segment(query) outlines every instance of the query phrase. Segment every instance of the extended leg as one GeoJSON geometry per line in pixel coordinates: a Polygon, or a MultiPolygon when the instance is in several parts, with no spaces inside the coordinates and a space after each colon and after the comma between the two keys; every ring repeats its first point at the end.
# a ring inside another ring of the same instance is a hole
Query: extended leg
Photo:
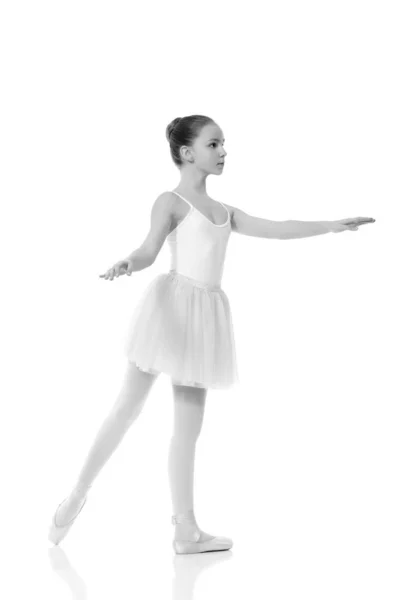
{"type": "Polygon", "coordinates": [[[59,508],[57,512],[57,525],[62,526],[69,522],[77,513],[82,506],[87,492],[92,485],[96,477],[122,440],[130,426],[140,413],[151,388],[158,375],[142,372],[133,363],[128,363],[125,376],[121,390],[111,411],[103,423],[90,449],[71,494],[68,498],[59,508]]]}

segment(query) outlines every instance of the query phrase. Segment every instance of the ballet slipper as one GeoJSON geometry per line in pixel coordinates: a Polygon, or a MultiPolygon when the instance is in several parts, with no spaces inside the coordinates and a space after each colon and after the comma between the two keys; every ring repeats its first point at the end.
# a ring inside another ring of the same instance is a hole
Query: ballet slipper
{"type": "Polygon", "coordinates": [[[76,518],[79,514],[83,508],[86,503],[87,498],[85,495],[83,503],[77,513],[68,523],[63,526],[59,525],[56,520],[57,514],[60,507],[69,497],[65,498],[60,504],[54,514],[51,525],[50,524],[48,535],[48,540],[54,544],[57,545],[63,540],[69,531],[76,518]]]}
{"type": "MultiPolygon", "coordinates": [[[[228,550],[233,546],[233,542],[230,538],[221,536],[215,536],[212,538],[204,541],[200,541],[201,535],[201,530],[197,529],[194,533],[194,540],[173,540],[173,548],[176,554],[189,554],[214,551],[228,550]]],[[[195,524],[194,518],[185,514],[172,516],[172,524],[176,525],[178,523],[188,523],[195,524]]]]}

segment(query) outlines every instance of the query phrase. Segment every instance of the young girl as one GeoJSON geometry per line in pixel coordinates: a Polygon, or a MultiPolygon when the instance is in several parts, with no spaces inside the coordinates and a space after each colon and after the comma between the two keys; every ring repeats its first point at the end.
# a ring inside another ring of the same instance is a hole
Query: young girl
{"type": "Polygon", "coordinates": [[[199,528],[194,513],[193,486],[196,442],[201,430],[208,388],[220,389],[230,387],[238,382],[234,335],[229,301],[221,286],[226,251],[231,231],[255,237],[287,239],[358,229],[359,225],[374,222],[372,218],[357,218],[321,222],[287,221],[277,222],[251,216],[239,209],[213,200],[207,195],[206,180],[209,174],[222,174],[226,155],[222,130],[212,119],[200,114],[174,119],[168,126],[166,132],[173,161],[180,171],[180,182],[175,190],[162,193],[155,201],[151,213],[151,228],[142,245],[126,258],[118,262],[101,276],[108,280],[146,268],[154,263],[166,238],[171,251],[171,271],[156,276],[149,284],[136,308],[126,337],[125,350],[128,361],[122,388],[113,407],[97,435],[70,495],[60,504],[53,517],[49,533],[49,540],[56,545],[63,539],[85,504],[88,491],[102,468],[120,443],[132,423],[139,415],[152,386],[161,372],[170,375],[174,400],[174,430],[169,452],[168,467],[174,517],[175,532],[173,547],[176,553],[182,554],[230,549],[233,544],[231,539],[206,533],[199,528]]]}

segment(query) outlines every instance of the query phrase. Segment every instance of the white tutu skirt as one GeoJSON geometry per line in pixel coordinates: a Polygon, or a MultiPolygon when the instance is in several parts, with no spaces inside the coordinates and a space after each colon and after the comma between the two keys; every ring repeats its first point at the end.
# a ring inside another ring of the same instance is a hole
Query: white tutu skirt
{"type": "Polygon", "coordinates": [[[139,369],[153,374],[162,372],[170,375],[172,383],[205,388],[228,388],[239,382],[233,326],[229,300],[220,286],[210,286],[171,270],[154,278],[146,288],[135,309],[124,343],[124,353],[130,362],[135,363],[139,369]]]}

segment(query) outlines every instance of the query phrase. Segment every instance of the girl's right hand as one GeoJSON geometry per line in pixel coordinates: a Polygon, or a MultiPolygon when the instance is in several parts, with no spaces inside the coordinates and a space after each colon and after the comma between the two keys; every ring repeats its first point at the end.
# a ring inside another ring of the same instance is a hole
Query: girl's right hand
{"type": "Polygon", "coordinates": [[[129,259],[124,259],[119,261],[105,273],[99,276],[99,277],[111,280],[115,277],[118,277],[123,274],[131,275],[133,268],[133,261],[129,259]]]}

